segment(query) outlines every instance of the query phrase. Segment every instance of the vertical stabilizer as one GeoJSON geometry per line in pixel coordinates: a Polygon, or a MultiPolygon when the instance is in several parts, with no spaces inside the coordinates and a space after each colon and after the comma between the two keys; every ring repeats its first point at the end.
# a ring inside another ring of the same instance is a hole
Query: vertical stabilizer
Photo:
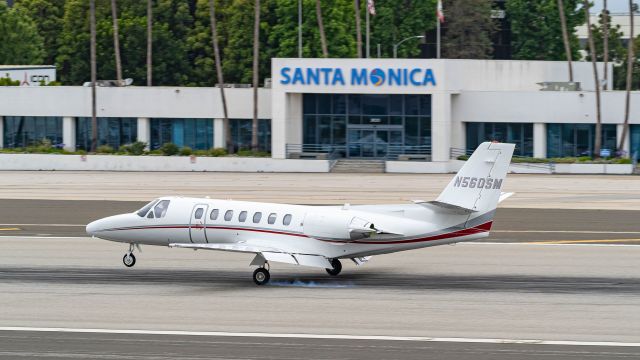
{"type": "Polygon", "coordinates": [[[466,209],[470,211],[483,213],[494,210],[498,204],[505,179],[515,146],[515,144],[483,142],[478,147],[435,201],[442,205],[466,209]]]}

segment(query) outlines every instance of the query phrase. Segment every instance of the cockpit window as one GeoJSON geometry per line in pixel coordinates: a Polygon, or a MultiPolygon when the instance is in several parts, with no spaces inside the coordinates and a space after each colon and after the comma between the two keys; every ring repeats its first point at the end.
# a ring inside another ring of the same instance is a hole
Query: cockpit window
{"type": "Polygon", "coordinates": [[[158,202],[156,206],[154,208],[155,218],[161,218],[165,216],[170,202],[170,200],[163,200],[158,202]]]}
{"type": "Polygon", "coordinates": [[[136,212],[138,216],[143,217],[145,217],[146,216],[148,211],[160,200],[158,199],[156,199],[146,205],[138,211],[136,212]]]}

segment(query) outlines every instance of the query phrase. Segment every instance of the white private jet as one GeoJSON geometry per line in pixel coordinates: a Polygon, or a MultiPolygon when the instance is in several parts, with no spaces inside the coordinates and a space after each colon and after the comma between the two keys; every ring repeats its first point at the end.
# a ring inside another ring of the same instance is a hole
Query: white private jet
{"type": "Polygon", "coordinates": [[[124,264],[131,268],[137,261],[132,251],[141,244],[196,249],[240,252],[256,254],[250,266],[258,266],[253,275],[254,282],[259,285],[267,284],[270,278],[269,261],[323,268],[331,275],[338,275],[342,268],[340,259],[350,259],[359,266],[368,260],[371,256],[446,244],[475,240],[488,237],[497,204],[509,195],[501,192],[514,149],[514,144],[485,142],[480,145],[435,201],[426,202],[417,200],[412,203],[399,205],[309,206],[179,197],[163,197],[152,201],[137,212],[107,217],[88,224],[86,230],[90,236],[107,240],[131,244],[123,259],[124,264]]]}

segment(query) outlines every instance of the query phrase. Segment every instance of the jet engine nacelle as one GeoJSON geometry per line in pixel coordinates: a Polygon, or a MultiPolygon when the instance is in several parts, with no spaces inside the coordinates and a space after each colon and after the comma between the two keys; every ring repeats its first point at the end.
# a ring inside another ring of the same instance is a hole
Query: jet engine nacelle
{"type": "Polygon", "coordinates": [[[355,216],[347,211],[339,210],[334,212],[310,213],[306,214],[303,225],[303,230],[306,235],[316,238],[350,241],[366,238],[377,232],[376,228],[373,224],[366,220],[355,216]]]}

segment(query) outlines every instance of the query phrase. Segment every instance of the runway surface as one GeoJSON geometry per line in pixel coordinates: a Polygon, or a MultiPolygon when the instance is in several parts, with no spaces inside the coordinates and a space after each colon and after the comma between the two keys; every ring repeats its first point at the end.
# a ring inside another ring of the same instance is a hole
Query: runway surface
{"type": "Polygon", "coordinates": [[[599,346],[597,342],[640,343],[640,248],[637,212],[617,210],[499,209],[490,242],[438,247],[375,257],[361,268],[346,262],[342,275],[333,279],[320,270],[273,263],[271,285],[257,288],[251,281],[250,255],[149,247],[143,247],[135,267],[127,270],[120,261],[127,246],[84,237],[84,224],[97,218],[139,208],[143,202],[39,200],[0,200],[0,358],[89,358],[178,359],[221,358],[282,359],[424,358],[445,359],[587,359],[628,359],[640,357],[640,346],[599,346]],[[182,334],[132,334],[2,331],[3,327],[87,328],[282,334],[320,334],[329,338],[241,336],[197,336],[182,334]],[[335,335],[458,338],[450,341],[408,341],[331,338],[335,335]],[[535,340],[528,344],[501,344],[513,340],[535,340]],[[563,344],[533,344],[537,341],[559,341],[563,344]],[[467,342],[495,338],[495,342],[467,342]],[[565,341],[578,341],[581,345],[567,345],[565,341]]]}
{"type": "MultiPolygon", "coordinates": [[[[495,220],[491,238],[482,241],[513,242],[570,242],[627,244],[640,243],[640,211],[612,210],[540,209],[499,208],[495,220]]],[[[67,237],[86,236],[84,225],[96,219],[120,213],[129,213],[143,206],[146,202],[104,201],[34,200],[24,199],[14,200],[0,199],[0,236],[60,236],[67,237]]]]}

